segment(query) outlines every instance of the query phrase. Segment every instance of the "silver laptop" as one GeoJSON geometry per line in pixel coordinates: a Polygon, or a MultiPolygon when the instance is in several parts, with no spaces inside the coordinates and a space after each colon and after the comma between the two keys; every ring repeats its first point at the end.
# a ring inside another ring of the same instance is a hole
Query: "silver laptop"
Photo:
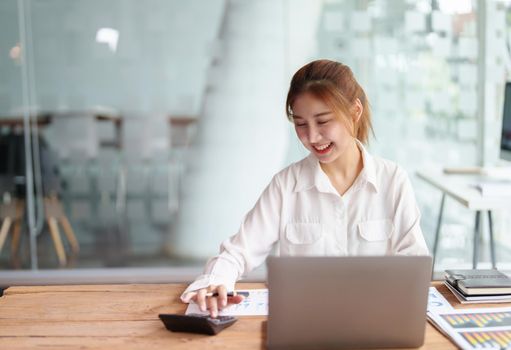
{"type": "Polygon", "coordinates": [[[327,348],[420,347],[424,341],[428,292],[431,277],[432,261],[431,256],[391,256],[369,257],[269,257],[267,261],[269,297],[268,344],[269,349],[289,348],[320,349],[327,348]]]}

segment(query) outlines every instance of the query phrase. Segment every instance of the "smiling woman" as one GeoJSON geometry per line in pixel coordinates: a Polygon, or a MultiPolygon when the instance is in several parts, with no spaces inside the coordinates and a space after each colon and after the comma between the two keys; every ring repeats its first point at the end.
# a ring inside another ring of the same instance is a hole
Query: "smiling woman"
{"type": "Polygon", "coordinates": [[[344,194],[351,186],[363,167],[359,150],[353,140],[357,139],[366,144],[368,137],[368,131],[372,129],[369,108],[365,93],[354,77],[351,69],[347,66],[337,62],[326,60],[319,60],[306,65],[297,72],[292,79],[286,103],[286,111],[289,119],[294,121],[297,136],[303,145],[319,159],[322,169],[328,176],[339,194],[344,194]]]}
{"type": "Polygon", "coordinates": [[[278,253],[287,256],[413,255],[427,255],[428,251],[420,227],[420,215],[409,179],[405,171],[393,162],[370,155],[364,147],[371,129],[370,115],[366,95],[347,66],[333,61],[321,60],[312,62],[301,68],[293,77],[289,91],[286,106],[288,117],[294,123],[297,136],[301,142],[311,153],[308,157],[287,167],[275,175],[253,208],[246,216],[237,234],[222,243],[220,254],[208,262],[205,273],[189,286],[182,296],[184,302],[195,300],[202,310],[209,309],[212,316],[216,317],[218,310],[231,303],[239,303],[243,298],[227,298],[227,291],[234,290],[234,284],[242,276],[264,261],[274,245],[278,243],[278,253]],[[218,292],[218,297],[206,297],[208,292],[218,292]]]}
{"type": "MultiPolygon", "coordinates": [[[[334,111],[329,110],[329,106],[309,92],[304,92],[296,98],[293,105],[296,112],[293,117],[296,133],[299,139],[306,148],[313,153],[324,163],[329,163],[338,156],[346,151],[351,145],[350,141],[353,137],[353,128],[345,121],[346,117],[337,115],[334,111]]],[[[353,114],[353,118],[359,118],[360,113],[353,114]]],[[[352,124],[357,123],[354,119],[352,124]]]]}
{"type": "MultiPolygon", "coordinates": [[[[295,101],[301,94],[308,93],[325,104],[327,109],[346,124],[347,127],[352,131],[352,135],[364,143],[368,141],[369,133],[372,129],[369,104],[365,92],[356,80],[351,70],[348,66],[337,62],[326,60],[319,60],[306,65],[296,72],[292,79],[286,103],[286,112],[289,119],[295,119],[297,116],[295,101]],[[353,108],[356,108],[356,120],[350,117],[353,113],[353,108]]],[[[316,116],[324,115],[326,113],[320,113],[316,116]]]]}

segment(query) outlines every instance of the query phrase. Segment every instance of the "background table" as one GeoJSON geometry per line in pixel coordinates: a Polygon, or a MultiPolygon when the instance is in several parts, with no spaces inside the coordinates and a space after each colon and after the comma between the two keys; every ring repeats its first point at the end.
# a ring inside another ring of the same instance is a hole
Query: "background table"
{"type": "Polygon", "coordinates": [[[473,252],[473,268],[477,269],[479,250],[479,243],[481,232],[480,222],[481,220],[481,213],[486,212],[488,217],[490,240],[490,250],[492,267],[496,269],[496,258],[493,234],[492,211],[500,209],[509,209],[511,206],[511,196],[483,196],[475,186],[479,182],[488,181],[488,177],[483,175],[465,174],[445,174],[440,170],[418,171],[417,176],[442,192],[433,248],[433,271],[437,253],[444,210],[445,198],[449,196],[467,208],[475,211],[474,237],[473,252]]]}
{"type": "MultiPolygon", "coordinates": [[[[84,285],[13,287],[6,289],[0,300],[0,349],[141,349],[147,350],[154,349],[264,349],[266,341],[266,316],[242,317],[232,326],[216,336],[211,336],[168,332],[158,318],[158,313],[184,313],[186,306],[180,302],[179,296],[186,286],[182,284],[152,285],[84,285]]],[[[456,349],[452,343],[428,323],[426,327],[426,340],[422,349],[456,349]]],[[[433,283],[454,307],[462,307],[444,286],[437,282],[433,283]]],[[[242,283],[237,287],[241,289],[262,288],[266,287],[261,283],[242,283]]],[[[505,304],[493,304],[494,308],[505,304]]]]}

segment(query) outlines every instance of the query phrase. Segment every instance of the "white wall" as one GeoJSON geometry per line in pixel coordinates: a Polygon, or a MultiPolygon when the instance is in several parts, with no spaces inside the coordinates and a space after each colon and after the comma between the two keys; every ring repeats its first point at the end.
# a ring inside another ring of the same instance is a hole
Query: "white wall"
{"type": "Polygon", "coordinates": [[[175,253],[189,257],[207,257],[217,253],[220,242],[238,231],[243,216],[253,205],[274,174],[288,163],[289,159],[304,154],[298,150],[296,138],[285,115],[285,100],[291,76],[295,69],[306,63],[314,53],[314,39],[319,2],[299,2],[265,0],[261,1],[231,1],[226,13],[226,26],[222,34],[223,53],[210,75],[210,84],[213,89],[206,97],[197,143],[190,156],[189,167],[183,189],[183,200],[172,249],[175,253]]]}

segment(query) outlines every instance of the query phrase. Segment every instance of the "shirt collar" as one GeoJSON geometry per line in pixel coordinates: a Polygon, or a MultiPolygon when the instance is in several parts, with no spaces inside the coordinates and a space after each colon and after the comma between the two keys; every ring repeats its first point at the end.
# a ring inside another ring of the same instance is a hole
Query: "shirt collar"
{"type": "MultiPolygon", "coordinates": [[[[296,192],[300,192],[315,187],[321,192],[338,194],[327,176],[323,171],[317,158],[311,152],[302,164],[294,190],[296,192]]],[[[378,187],[376,179],[375,163],[373,156],[368,152],[360,141],[356,140],[358,146],[361,151],[363,162],[363,168],[353,186],[361,187],[367,183],[371,184],[375,191],[378,192],[378,187]]]]}

